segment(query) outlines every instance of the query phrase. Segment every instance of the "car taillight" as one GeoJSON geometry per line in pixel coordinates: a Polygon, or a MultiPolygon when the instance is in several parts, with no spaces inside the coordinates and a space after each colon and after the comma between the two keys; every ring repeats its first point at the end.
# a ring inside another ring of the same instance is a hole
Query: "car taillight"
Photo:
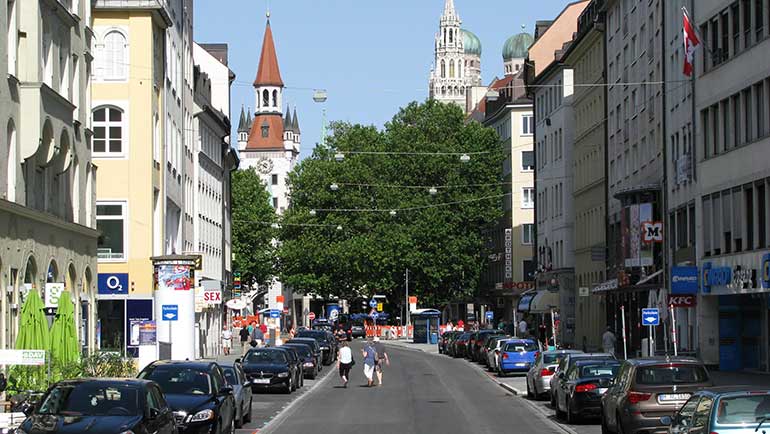
{"type": "Polygon", "coordinates": [[[652,395],[649,393],[644,393],[640,392],[630,391],[627,395],[628,400],[632,404],[637,404],[640,402],[647,401],[652,395]]]}
{"type": "Polygon", "coordinates": [[[543,377],[551,376],[553,374],[549,369],[545,368],[543,368],[540,372],[540,376],[543,377]]]}
{"type": "Polygon", "coordinates": [[[584,384],[576,386],[575,391],[577,393],[588,392],[597,389],[597,386],[594,384],[584,384]]]}
{"type": "Polygon", "coordinates": [[[501,358],[505,359],[508,359],[509,357],[507,353],[503,353],[503,357],[501,358]]]}
{"type": "Polygon", "coordinates": [[[534,358],[537,358],[539,355],[539,351],[536,351],[534,354],[534,358]]]}

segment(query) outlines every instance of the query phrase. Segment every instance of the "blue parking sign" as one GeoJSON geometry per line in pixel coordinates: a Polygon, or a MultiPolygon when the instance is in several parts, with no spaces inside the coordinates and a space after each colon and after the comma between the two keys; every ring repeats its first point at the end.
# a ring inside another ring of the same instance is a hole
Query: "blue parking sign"
{"type": "Polygon", "coordinates": [[[494,315],[493,311],[487,311],[485,314],[486,319],[489,321],[493,320],[494,316],[494,315]]]}
{"type": "Polygon", "coordinates": [[[644,326],[658,326],[660,322],[659,310],[656,308],[642,308],[642,322],[644,326]]]}

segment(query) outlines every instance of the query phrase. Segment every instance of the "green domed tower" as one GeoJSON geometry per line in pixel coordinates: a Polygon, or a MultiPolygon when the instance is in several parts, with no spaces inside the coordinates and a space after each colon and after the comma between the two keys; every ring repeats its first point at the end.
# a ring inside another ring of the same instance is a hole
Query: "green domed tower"
{"type": "Polygon", "coordinates": [[[507,40],[503,46],[502,54],[504,62],[505,72],[506,75],[517,74],[523,66],[524,60],[528,55],[528,49],[534,42],[534,37],[525,31],[525,26],[522,26],[522,32],[512,36],[507,40]]]}

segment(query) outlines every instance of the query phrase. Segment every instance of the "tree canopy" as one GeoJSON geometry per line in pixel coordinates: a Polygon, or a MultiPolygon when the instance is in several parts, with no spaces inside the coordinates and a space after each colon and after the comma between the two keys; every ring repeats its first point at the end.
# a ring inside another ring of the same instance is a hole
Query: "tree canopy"
{"type": "Polygon", "coordinates": [[[502,215],[503,190],[501,169],[504,156],[497,134],[475,121],[466,123],[460,107],[429,101],[423,104],[412,103],[398,112],[382,131],[370,126],[334,122],[326,147],[317,147],[312,156],[301,162],[289,176],[292,195],[291,205],[283,219],[280,232],[279,271],[282,281],[298,291],[326,297],[355,298],[385,293],[396,306],[403,301],[405,269],[410,271],[410,295],[417,295],[423,305],[437,305],[469,295],[475,291],[485,266],[488,241],[485,234],[502,215]],[[462,162],[460,156],[466,152],[471,158],[469,162],[462,162]],[[341,162],[334,157],[337,152],[345,156],[341,162]],[[436,188],[436,194],[429,194],[430,187],[436,188]]]}
{"type": "Polygon", "coordinates": [[[234,255],[233,264],[234,270],[241,272],[241,279],[244,285],[264,284],[270,281],[276,273],[275,268],[275,247],[273,243],[277,231],[271,225],[277,222],[275,211],[270,203],[271,197],[267,189],[253,167],[233,172],[231,181],[232,189],[232,250],[234,255]]]}

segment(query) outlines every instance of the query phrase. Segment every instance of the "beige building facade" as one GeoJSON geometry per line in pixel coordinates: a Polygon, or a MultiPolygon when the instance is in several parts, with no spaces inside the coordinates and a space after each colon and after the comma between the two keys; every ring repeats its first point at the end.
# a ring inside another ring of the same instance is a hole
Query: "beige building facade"
{"type": "Polygon", "coordinates": [[[0,144],[0,250],[0,288],[4,288],[0,303],[0,348],[13,348],[19,331],[19,318],[26,295],[30,289],[35,289],[46,299],[51,299],[62,289],[70,291],[74,303],[77,331],[84,353],[95,349],[96,332],[95,323],[96,251],[98,233],[95,229],[94,202],[96,168],[92,162],[90,149],[92,132],[89,119],[92,32],[90,1],[11,0],[0,4],[0,76],[5,78],[0,86],[0,117],[4,130],[0,144]]]}

